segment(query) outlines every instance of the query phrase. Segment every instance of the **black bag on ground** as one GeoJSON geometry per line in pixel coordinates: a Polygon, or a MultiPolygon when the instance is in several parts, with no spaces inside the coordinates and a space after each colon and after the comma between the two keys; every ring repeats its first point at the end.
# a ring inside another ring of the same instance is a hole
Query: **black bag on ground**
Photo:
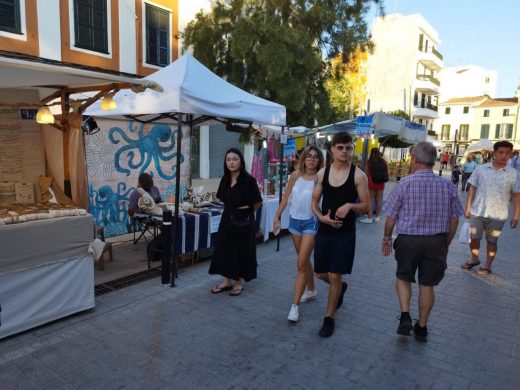
{"type": "Polygon", "coordinates": [[[148,243],[147,250],[147,258],[149,262],[158,261],[160,261],[162,257],[162,245],[163,237],[162,233],[160,233],[148,243]]]}
{"type": "Polygon", "coordinates": [[[382,160],[380,160],[376,162],[370,162],[370,174],[371,178],[374,183],[379,184],[388,182],[389,179],[388,174],[388,170],[387,165],[385,161],[381,159],[382,160]]]}

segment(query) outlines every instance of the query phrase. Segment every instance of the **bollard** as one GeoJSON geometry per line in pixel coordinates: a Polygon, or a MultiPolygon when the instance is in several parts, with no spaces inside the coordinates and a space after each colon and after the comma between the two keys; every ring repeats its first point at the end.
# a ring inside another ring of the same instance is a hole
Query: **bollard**
{"type": "Polygon", "coordinates": [[[170,266],[171,253],[172,241],[172,210],[163,210],[163,226],[162,233],[163,237],[162,244],[162,252],[161,275],[161,283],[166,284],[170,283],[171,279],[170,266]]]}

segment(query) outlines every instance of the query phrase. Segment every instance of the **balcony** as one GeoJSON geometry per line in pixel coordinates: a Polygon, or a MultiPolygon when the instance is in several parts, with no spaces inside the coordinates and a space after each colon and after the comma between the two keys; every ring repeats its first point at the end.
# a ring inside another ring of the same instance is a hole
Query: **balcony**
{"type": "Polygon", "coordinates": [[[416,74],[416,83],[415,88],[419,91],[424,93],[428,95],[438,95],[439,91],[440,81],[431,75],[421,74],[416,74]]]}
{"type": "Polygon", "coordinates": [[[432,104],[422,101],[424,102],[414,102],[414,106],[412,111],[412,115],[415,117],[429,119],[438,119],[439,115],[438,114],[438,107],[432,104]]]}
{"type": "Polygon", "coordinates": [[[437,71],[443,68],[443,57],[434,47],[426,50],[423,48],[419,50],[418,55],[418,61],[422,63],[426,67],[433,70],[437,71]]]}

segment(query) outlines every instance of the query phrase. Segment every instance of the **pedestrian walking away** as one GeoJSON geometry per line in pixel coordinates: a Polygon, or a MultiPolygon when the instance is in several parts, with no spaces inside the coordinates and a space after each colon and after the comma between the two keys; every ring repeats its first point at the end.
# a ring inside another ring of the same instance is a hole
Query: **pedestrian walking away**
{"type": "Polygon", "coordinates": [[[461,191],[463,192],[468,191],[469,187],[467,184],[468,179],[470,178],[473,172],[477,166],[477,164],[472,155],[468,155],[467,157],[467,161],[462,165],[462,186],[461,191]]]}
{"type": "Polygon", "coordinates": [[[466,203],[465,215],[470,221],[471,240],[470,244],[471,260],[461,265],[463,269],[468,270],[480,265],[479,252],[482,237],[485,231],[487,246],[487,255],[485,264],[476,271],[481,276],[491,274],[491,268],[497,252],[497,243],[508,215],[510,200],[514,200],[514,212],[509,226],[516,229],[520,215],[520,180],[518,172],[507,163],[512,154],[513,144],[507,141],[498,141],[494,145],[493,159],[491,163],[481,165],[475,169],[468,182],[470,186],[466,203]]]}
{"type": "Polygon", "coordinates": [[[510,166],[517,170],[518,171],[520,175],[520,158],[519,151],[514,151],[516,152],[513,152],[512,156],[509,161],[510,166]]]}
{"type": "Polygon", "coordinates": [[[397,333],[404,336],[410,336],[413,328],[416,341],[427,342],[427,324],[434,302],[434,287],[443,279],[447,265],[448,248],[456,232],[459,219],[463,214],[463,209],[458,197],[457,191],[451,182],[434,174],[432,169],[435,163],[437,151],[430,142],[420,142],[412,149],[411,162],[412,175],[401,180],[390,194],[382,210],[387,214],[382,243],[382,254],[389,257],[394,247],[397,264],[396,277],[396,290],[399,301],[401,313],[397,333]],[[413,327],[410,312],[412,293],[411,283],[415,283],[418,270],[419,294],[418,298],[419,318],[413,327]],[[392,246],[392,234],[395,228],[398,235],[392,246]]]}
{"type": "Polygon", "coordinates": [[[281,229],[280,218],[290,199],[291,200],[289,229],[297,256],[297,271],[295,281],[293,300],[288,317],[289,322],[297,322],[299,318],[299,303],[316,299],[317,293],[314,283],[314,274],[310,259],[314,246],[314,237],[317,231],[318,225],[317,219],[312,212],[311,205],[312,194],[316,175],[319,169],[323,168],[324,160],[321,151],[315,146],[308,146],[301,154],[297,169],[292,173],[285,193],[274,217],[273,230],[277,235],[281,229]]]}
{"type": "Polygon", "coordinates": [[[369,194],[366,175],[352,163],[352,157],[353,151],[352,138],[347,132],[340,132],[333,135],[331,150],[334,163],[318,172],[312,198],[312,211],[317,217],[320,223],[315,239],[314,260],[314,269],[317,277],[329,284],[329,289],[326,315],[319,333],[320,337],[329,337],[334,333],[335,323],[334,317],[336,310],[342,306],[345,293],[348,285],[342,279],[343,274],[351,274],[354,259],[356,235],[356,213],[363,213],[367,211],[369,194]],[[320,210],[320,200],[322,201],[320,210]]]}
{"type": "Polygon", "coordinates": [[[379,222],[381,208],[382,206],[382,201],[385,184],[389,178],[389,172],[387,164],[383,158],[378,148],[373,148],[371,151],[370,156],[366,163],[365,172],[367,176],[368,182],[369,195],[368,216],[360,219],[360,223],[368,223],[379,222]],[[376,199],[376,205],[375,216],[373,219],[373,207],[374,195],[376,199]]]}
{"type": "Polygon", "coordinates": [[[224,204],[224,208],[216,238],[214,255],[211,262],[209,270],[209,274],[218,274],[223,276],[222,282],[212,289],[211,293],[216,294],[231,290],[230,296],[239,296],[243,290],[243,283],[256,278],[257,274],[256,245],[256,231],[254,213],[262,204],[262,199],[255,179],[246,171],[244,158],[238,149],[232,148],[225,153],[224,168],[224,174],[218,187],[217,196],[224,204]]]}
{"type": "Polygon", "coordinates": [[[455,165],[452,171],[451,179],[456,188],[458,189],[458,185],[460,178],[461,174],[460,167],[457,165],[455,165]]]}

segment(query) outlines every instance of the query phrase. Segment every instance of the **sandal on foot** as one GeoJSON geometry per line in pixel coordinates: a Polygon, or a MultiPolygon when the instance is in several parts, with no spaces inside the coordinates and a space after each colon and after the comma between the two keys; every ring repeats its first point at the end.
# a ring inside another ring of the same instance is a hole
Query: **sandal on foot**
{"type": "Polygon", "coordinates": [[[476,266],[477,266],[481,264],[480,261],[476,263],[473,263],[467,262],[461,265],[461,268],[465,270],[470,270],[476,266]]]}
{"type": "Polygon", "coordinates": [[[477,274],[481,276],[484,276],[488,275],[492,273],[490,269],[486,269],[486,268],[479,267],[476,271],[476,275],[477,274]]]}
{"type": "Polygon", "coordinates": [[[213,294],[217,294],[222,293],[222,292],[231,290],[233,287],[232,285],[224,286],[217,285],[216,287],[211,290],[212,295],[213,294]]]}
{"type": "Polygon", "coordinates": [[[242,287],[233,287],[229,295],[232,296],[237,296],[241,295],[242,292],[244,288],[242,287]]]}

